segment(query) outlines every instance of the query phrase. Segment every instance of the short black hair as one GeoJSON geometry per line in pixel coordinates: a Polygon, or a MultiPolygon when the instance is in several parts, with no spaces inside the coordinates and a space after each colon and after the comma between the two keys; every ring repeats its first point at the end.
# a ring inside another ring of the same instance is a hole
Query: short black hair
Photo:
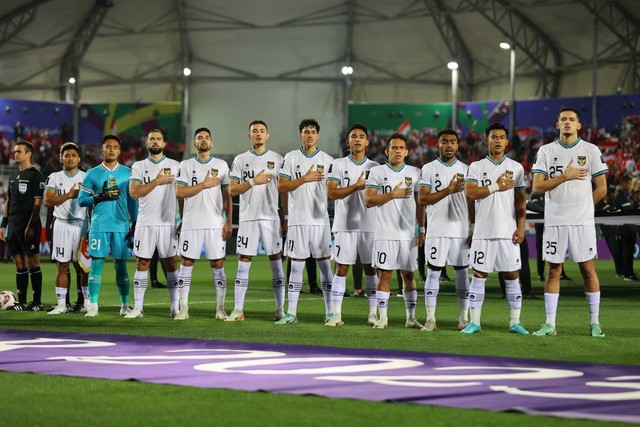
{"type": "Polygon", "coordinates": [[[441,136],[446,135],[451,135],[456,136],[456,140],[459,140],[459,137],[456,131],[452,129],[448,128],[438,131],[436,139],[439,139],[441,136]]]}
{"type": "Polygon", "coordinates": [[[578,119],[579,122],[580,118],[580,114],[579,111],[575,108],[570,106],[564,106],[559,110],[558,117],[559,118],[561,113],[566,112],[571,112],[575,113],[578,119]]]}
{"type": "Polygon", "coordinates": [[[22,145],[25,147],[25,151],[31,153],[33,153],[35,149],[34,145],[30,142],[25,140],[18,140],[15,145],[22,145]]]}
{"type": "Polygon", "coordinates": [[[165,139],[165,133],[160,129],[155,128],[146,132],[146,136],[148,137],[150,133],[159,133],[161,134],[163,139],[165,139]]]}
{"type": "Polygon", "coordinates": [[[490,125],[485,129],[485,136],[488,138],[491,131],[494,130],[504,130],[507,135],[509,134],[507,127],[500,123],[494,123],[490,125]]]}
{"type": "Polygon", "coordinates": [[[392,139],[399,139],[403,141],[404,141],[406,149],[408,146],[407,140],[405,135],[401,133],[395,132],[388,138],[388,143],[389,145],[392,139]]]}
{"type": "Polygon", "coordinates": [[[71,150],[76,150],[78,154],[78,155],[82,155],[79,147],[76,143],[72,142],[66,142],[61,146],[59,155],[62,157],[66,151],[71,150]]]}
{"type": "Polygon", "coordinates": [[[348,130],[347,135],[350,135],[351,132],[356,129],[361,130],[367,135],[368,135],[368,130],[363,124],[357,123],[353,123],[348,130]]]}
{"type": "Polygon", "coordinates": [[[301,133],[305,127],[315,127],[318,133],[320,132],[320,126],[318,122],[314,119],[304,119],[300,122],[299,127],[299,132],[301,133]]]}
{"type": "Polygon", "coordinates": [[[267,130],[268,132],[268,127],[266,123],[264,121],[260,120],[255,120],[251,122],[249,126],[249,128],[250,130],[253,125],[263,125],[267,130]]]}
{"type": "Polygon", "coordinates": [[[194,132],[194,141],[198,133],[203,132],[201,131],[205,131],[208,133],[210,137],[212,136],[211,132],[208,128],[204,127],[199,127],[201,128],[197,128],[194,132]]]}
{"type": "Polygon", "coordinates": [[[104,143],[108,140],[113,140],[117,141],[120,147],[122,147],[122,145],[121,141],[118,137],[118,136],[111,134],[107,135],[105,135],[102,140],[101,144],[104,145],[104,143]]]}

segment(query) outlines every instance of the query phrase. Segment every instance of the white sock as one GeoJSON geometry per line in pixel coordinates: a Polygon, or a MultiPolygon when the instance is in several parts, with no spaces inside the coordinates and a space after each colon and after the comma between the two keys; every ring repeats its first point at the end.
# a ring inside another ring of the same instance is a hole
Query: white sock
{"type": "Polygon", "coordinates": [[[456,281],[455,285],[458,303],[459,311],[459,322],[464,323],[468,321],[469,317],[469,289],[470,285],[468,277],[468,268],[463,268],[455,271],[456,277],[456,281]]]}
{"type": "Polygon", "coordinates": [[[192,275],[193,266],[188,266],[182,265],[179,272],[178,276],[178,280],[177,284],[179,296],[179,304],[181,309],[187,306],[189,294],[192,275]]]}
{"type": "Polygon", "coordinates": [[[248,289],[249,277],[249,272],[251,265],[251,261],[248,262],[239,260],[238,261],[237,273],[234,288],[234,309],[236,310],[243,311],[245,297],[248,289]]]}
{"type": "Polygon", "coordinates": [[[170,298],[171,310],[178,310],[179,306],[179,289],[177,285],[178,277],[178,271],[174,271],[172,272],[167,272],[167,282],[168,290],[170,298]]]}
{"type": "Polygon", "coordinates": [[[390,292],[386,292],[377,290],[376,295],[377,304],[379,312],[379,319],[382,321],[388,321],[388,313],[387,315],[388,307],[388,303],[390,292]]]}
{"type": "Polygon", "coordinates": [[[133,282],[134,294],[134,304],[135,308],[142,311],[143,309],[144,298],[148,283],[148,274],[146,271],[142,271],[136,270],[134,274],[133,282]]]}
{"type": "Polygon", "coordinates": [[[68,292],[68,288],[56,287],[55,288],[57,303],[58,307],[65,308],[66,308],[66,296],[68,292]]]}
{"type": "Polygon", "coordinates": [[[305,267],[305,261],[297,261],[291,260],[291,267],[289,281],[288,300],[289,304],[287,313],[293,316],[297,316],[297,310],[298,302],[300,294],[302,287],[303,272],[305,267]]]}
{"type": "Polygon", "coordinates": [[[599,314],[600,296],[601,294],[599,290],[598,292],[584,292],[588,303],[589,309],[590,320],[590,324],[599,324],[599,314]]]}
{"type": "Polygon", "coordinates": [[[441,274],[441,270],[436,270],[430,269],[428,271],[424,289],[425,303],[427,316],[425,320],[434,322],[436,321],[435,314],[436,310],[437,298],[439,291],[440,287],[439,280],[441,274]]]}
{"type": "Polygon", "coordinates": [[[483,303],[485,295],[485,288],[486,278],[481,278],[473,277],[470,286],[469,295],[470,305],[470,309],[471,321],[476,324],[480,326],[481,312],[483,303]]]}
{"type": "Polygon", "coordinates": [[[341,317],[341,309],[345,291],[346,289],[346,277],[342,276],[334,275],[333,278],[331,290],[331,305],[333,312],[337,317],[341,317]]]}
{"type": "Polygon", "coordinates": [[[510,315],[510,326],[515,324],[520,323],[520,316],[522,304],[522,294],[520,284],[518,279],[513,280],[505,280],[505,297],[509,307],[510,315]]]}
{"type": "Polygon", "coordinates": [[[327,315],[333,311],[332,304],[332,287],[333,275],[331,271],[331,263],[329,259],[324,259],[322,260],[317,260],[317,265],[320,272],[320,276],[321,286],[323,293],[325,304],[325,315],[327,315]]]}
{"type": "Polygon", "coordinates": [[[215,288],[216,296],[216,310],[224,310],[224,306],[226,295],[226,276],[224,268],[212,268],[213,282],[215,288]]]}
{"type": "Polygon", "coordinates": [[[370,276],[366,275],[366,282],[365,288],[366,294],[368,298],[369,314],[377,315],[377,302],[376,291],[378,282],[378,278],[375,274],[370,276]]]}
{"type": "Polygon", "coordinates": [[[403,297],[405,302],[405,306],[406,316],[407,321],[415,319],[415,315],[417,302],[417,289],[412,291],[403,291],[403,297]]]}
{"type": "Polygon", "coordinates": [[[549,324],[555,328],[556,320],[556,316],[559,297],[559,293],[546,293],[545,291],[544,295],[546,318],[546,323],[549,324]]]}
{"type": "Polygon", "coordinates": [[[283,267],[281,258],[276,260],[271,260],[270,263],[272,274],[272,285],[274,293],[276,307],[276,311],[283,310],[284,306],[285,290],[285,280],[283,267]]]}

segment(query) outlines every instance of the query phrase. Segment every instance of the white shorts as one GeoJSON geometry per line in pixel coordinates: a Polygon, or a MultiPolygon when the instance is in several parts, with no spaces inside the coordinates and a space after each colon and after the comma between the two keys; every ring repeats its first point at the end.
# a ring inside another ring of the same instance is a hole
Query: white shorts
{"type": "Polygon", "coordinates": [[[67,221],[56,218],[53,227],[53,243],[51,259],[61,263],[76,261],[81,238],[87,234],[87,221],[67,221]]]}
{"type": "Polygon", "coordinates": [[[309,225],[296,225],[288,227],[287,236],[285,247],[284,255],[288,256],[295,259],[305,259],[310,257],[317,258],[325,258],[331,256],[331,238],[329,225],[319,225],[315,226],[309,225]]]}
{"type": "Polygon", "coordinates": [[[178,240],[176,236],[176,229],[175,225],[158,225],[154,226],[136,226],[134,234],[134,240],[133,255],[139,258],[147,259],[151,259],[157,246],[159,259],[163,259],[173,257],[177,255],[178,240]]]}
{"type": "Polygon", "coordinates": [[[466,238],[457,238],[431,237],[426,240],[424,248],[425,252],[425,260],[431,265],[438,267],[444,267],[447,263],[452,266],[456,266],[460,267],[469,265],[470,248],[466,243],[466,238]]]}
{"type": "Polygon", "coordinates": [[[246,221],[239,224],[237,235],[237,253],[243,255],[251,257],[256,256],[258,252],[259,243],[261,243],[265,251],[266,255],[273,255],[282,252],[282,239],[280,233],[280,220],[256,220],[254,221],[246,221]]]}
{"type": "Polygon", "coordinates": [[[503,272],[510,272],[519,271],[521,268],[520,249],[518,244],[514,244],[511,239],[473,239],[471,247],[471,265],[474,270],[486,273],[490,273],[494,271],[503,272]]]}
{"type": "Polygon", "coordinates": [[[392,270],[415,271],[418,265],[418,249],[416,239],[410,240],[377,240],[374,242],[373,259],[372,267],[390,271],[392,270]]]}
{"type": "Polygon", "coordinates": [[[222,228],[217,228],[213,229],[205,229],[185,230],[181,232],[179,246],[181,256],[187,258],[194,259],[199,259],[204,246],[205,255],[206,259],[212,260],[216,260],[224,258],[226,253],[226,243],[222,238],[222,228]]]}
{"type": "Polygon", "coordinates": [[[338,263],[344,265],[355,265],[359,254],[361,263],[366,264],[371,264],[372,260],[374,237],[374,232],[334,232],[334,242],[332,258],[338,263]]]}
{"type": "Polygon", "coordinates": [[[569,259],[575,262],[584,262],[597,258],[596,235],[595,226],[577,225],[573,226],[545,226],[543,236],[543,259],[554,264],[559,264],[564,262],[568,251],[569,259]]]}

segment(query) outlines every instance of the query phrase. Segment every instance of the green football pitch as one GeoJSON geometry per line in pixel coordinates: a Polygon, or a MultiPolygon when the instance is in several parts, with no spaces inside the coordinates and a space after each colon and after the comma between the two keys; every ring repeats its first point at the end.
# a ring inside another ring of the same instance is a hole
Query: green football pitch
{"type": "MultiPolygon", "coordinates": [[[[442,283],[438,304],[438,331],[430,333],[404,329],[404,304],[402,298],[392,297],[389,310],[390,328],[376,331],[366,325],[367,300],[363,298],[344,298],[342,328],[323,327],[324,307],[321,295],[302,293],[298,311],[300,323],[286,326],[273,326],[274,304],[269,266],[266,257],[256,257],[253,262],[245,306],[246,321],[237,323],[214,321],[215,295],[207,262],[200,260],[194,270],[190,299],[190,319],[182,323],[169,318],[167,290],[148,288],[145,299],[145,317],[138,319],[124,319],[120,317],[112,263],[106,264],[100,300],[100,316],[93,320],[76,313],[54,316],[38,313],[0,312],[0,328],[52,331],[103,333],[362,348],[494,356],[631,365],[640,365],[640,335],[634,325],[640,299],[640,283],[615,278],[612,261],[597,261],[597,267],[602,285],[601,324],[608,337],[600,340],[589,336],[588,312],[579,273],[575,264],[567,262],[566,273],[576,281],[562,283],[557,322],[558,336],[545,339],[507,333],[508,309],[493,274],[488,282],[482,322],[484,334],[465,337],[457,331],[457,303],[452,283],[442,283]]],[[[42,375],[0,372],[4,413],[0,420],[0,426],[43,425],[231,425],[333,425],[368,426],[388,424],[399,425],[520,425],[604,425],[609,423],[407,404],[370,402],[358,400],[340,400],[317,397],[245,392],[42,375]]],[[[539,298],[523,302],[522,321],[531,332],[544,322],[543,284],[534,279],[533,287],[539,298]]],[[[43,260],[44,302],[47,308],[54,303],[55,265],[43,260]]],[[[228,285],[226,310],[233,310],[233,285],[236,267],[236,259],[229,258],[225,266],[228,285]]],[[[15,290],[13,264],[1,264],[2,289],[15,290]]],[[[418,318],[424,320],[423,295],[419,293],[418,318]]],[[[132,277],[136,265],[131,261],[128,274],[132,277]]],[[[353,287],[350,278],[346,286],[353,287]]]]}

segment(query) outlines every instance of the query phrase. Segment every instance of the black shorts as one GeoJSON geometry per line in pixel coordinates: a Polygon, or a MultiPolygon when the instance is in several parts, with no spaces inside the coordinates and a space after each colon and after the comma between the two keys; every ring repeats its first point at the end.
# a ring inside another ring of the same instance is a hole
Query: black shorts
{"type": "Polygon", "coordinates": [[[34,229],[34,237],[33,241],[27,242],[24,236],[27,225],[21,225],[9,224],[8,230],[7,243],[10,255],[15,256],[20,254],[24,254],[30,256],[39,254],[40,239],[41,233],[41,226],[39,223],[34,229]]]}

